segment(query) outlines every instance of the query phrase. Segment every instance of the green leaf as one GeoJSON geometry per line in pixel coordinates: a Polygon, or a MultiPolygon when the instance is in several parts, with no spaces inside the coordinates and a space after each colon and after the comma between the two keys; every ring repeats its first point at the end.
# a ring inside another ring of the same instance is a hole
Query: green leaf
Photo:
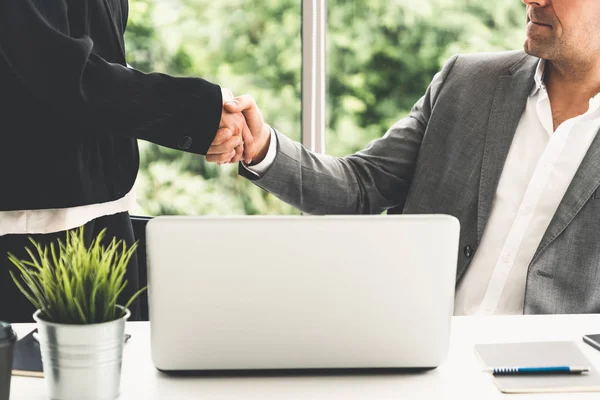
{"type": "MultiPolygon", "coordinates": [[[[34,249],[26,248],[29,260],[21,260],[9,252],[9,259],[19,274],[11,270],[10,274],[17,287],[36,308],[42,310],[41,317],[51,322],[69,324],[86,324],[107,322],[118,318],[117,300],[127,285],[125,278],[128,264],[137,247],[137,242],[128,248],[126,244],[113,238],[106,248],[103,243],[107,230],[103,230],[86,246],[83,228],[66,232],[66,242],[58,241],[58,245],[43,246],[30,238],[34,249]]],[[[129,306],[145,288],[138,291],[126,301],[125,308],[129,306]]]]}

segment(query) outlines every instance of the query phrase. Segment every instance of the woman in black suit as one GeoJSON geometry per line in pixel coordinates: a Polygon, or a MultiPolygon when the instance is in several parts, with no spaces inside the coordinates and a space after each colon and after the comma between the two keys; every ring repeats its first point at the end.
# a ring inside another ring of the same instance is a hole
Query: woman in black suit
{"type": "MultiPolygon", "coordinates": [[[[198,78],[178,78],[156,73],[146,74],[127,67],[123,39],[128,13],[127,0],[0,0],[0,319],[14,322],[31,321],[33,310],[9,277],[8,250],[23,258],[29,235],[45,244],[65,236],[65,231],[85,224],[88,241],[103,228],[108,228],[108,239],[122,239],[130,244],[134,241],[128,211],[134,197],[132,189],[138,170],[139,157],[136,139],[143,139],[171,148],[209,156],[211,161],[235,161],[253,155],[249,147],[251,138],[241,114],[223,112],[223,93],[219,86],[198,78]],[[246,141],[246,152],[243,156],[242,132],[246,141]],[[217,128],[229,127],[216,137],[217,128]]],[[[137,290],[137,262],[133,258],[128,273],[129,284],[125,296],[129,296],[137,290]]],[[[138,316],[138,308],[133,306],[134,319],[138,316]]]]}

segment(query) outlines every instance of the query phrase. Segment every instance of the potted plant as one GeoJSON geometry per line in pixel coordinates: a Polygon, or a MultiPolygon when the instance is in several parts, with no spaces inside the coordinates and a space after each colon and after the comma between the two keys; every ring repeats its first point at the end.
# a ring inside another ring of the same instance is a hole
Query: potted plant
{"type": "Polygon", "coordinates": [[[11,276],[21,291],[37,309],[34,315],[37,325],[45,377],[50,398],[58,400],[107,400],[119,397],[122,354],[125,334],[125,322],[130,315],[128,307],[145,288],[140,290],[123,306],[116,303],[127,283],[124,279],[128,262],[136,249],[137,243],[127,248],[124,242],[113,239],[108,246],[102,246],[105,229],[86,247],[82,228],[67,232],[65,243],[59,241],[57,246],[42,246],[30,238],[35,250],[26,248],[31,260],[20,260],[12,254],[8,256],[20,273],[20,279],[11,271],[11,276]]]}

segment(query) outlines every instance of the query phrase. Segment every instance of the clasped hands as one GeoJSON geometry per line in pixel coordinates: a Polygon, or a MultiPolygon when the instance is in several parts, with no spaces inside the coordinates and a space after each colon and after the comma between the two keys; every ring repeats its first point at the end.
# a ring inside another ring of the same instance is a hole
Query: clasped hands
{"type": "Polygon", "coordinates": [[[270,142],[270,128],[265,124],[261,113],[252,97],[247,95],[236,97],[227,89],[222,89],[223,99],[223,108],[219,128],[206,156],[207,161],[221,165],[225,163],[236,163],[243,160],[247,164],[259,162],[264,158],[270,142]]]}

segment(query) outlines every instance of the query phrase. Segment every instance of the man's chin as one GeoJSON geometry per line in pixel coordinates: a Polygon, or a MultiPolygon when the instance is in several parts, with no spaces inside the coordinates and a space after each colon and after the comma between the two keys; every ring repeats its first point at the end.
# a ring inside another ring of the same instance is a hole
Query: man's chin
{"type": "Polygon", "coordinates": [[[547,55],[547,52],[545,48],[541,46],[535,44],[530,40],[528,38],[525,42],[523,47],[525,52],[529,55],[532,56],[540,58],[545,59],[547,55]]]}

